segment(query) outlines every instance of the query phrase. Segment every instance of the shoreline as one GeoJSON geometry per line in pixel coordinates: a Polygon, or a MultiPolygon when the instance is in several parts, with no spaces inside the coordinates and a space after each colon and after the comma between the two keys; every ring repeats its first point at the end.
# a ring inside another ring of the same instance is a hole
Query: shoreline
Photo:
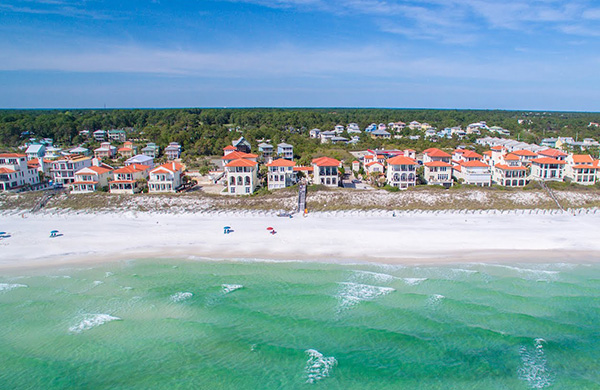
{"type": "Polygon", "coordinates": [[[573,214],[565,213],[468,213],[442,212],[393,214],[387,211],[372,212],[314,213],[307,217],[281,218],[271,213],[200,213],[177,214],[141,212],[101,213],[42,213],[23,218],[18,214],[3,215],[1,229],[12,236],[0,241],[0,270],[80,264],[101,264],[136,259],[191,259],[253,261],[293,261],[339,263],[371,263],[400,265],[470,263],[600,263],[600,244],[596,236],[600,214],[592,213],[573,214]],[[64,236],[50,239],[49,230],[59,230],[64,236]],[[223,235],[223,226],[231,226],[235,232],[223,235]],[[272,236],[265,228],[273,226],[278,233],[272,236]]]}

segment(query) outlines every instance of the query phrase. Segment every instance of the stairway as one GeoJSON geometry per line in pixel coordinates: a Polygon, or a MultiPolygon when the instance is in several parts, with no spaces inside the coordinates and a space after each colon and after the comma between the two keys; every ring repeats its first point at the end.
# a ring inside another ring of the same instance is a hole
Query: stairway
{"type": "Polygon", "coordinates": [[[556,204],[560,210],[565,211],[561,204],[559,202],[552,190],[549,188],[543,180],[542,180],[539,182],[543,189],[548,193],[551,198],[556,204]]]}
{"type": "Polygon", "coordinates": [[[298,206],[297,213],[303,213],[306,208],[306,201],[307,187],[306,182],[307,181],[303,180],[299,182],[298,206]]]}

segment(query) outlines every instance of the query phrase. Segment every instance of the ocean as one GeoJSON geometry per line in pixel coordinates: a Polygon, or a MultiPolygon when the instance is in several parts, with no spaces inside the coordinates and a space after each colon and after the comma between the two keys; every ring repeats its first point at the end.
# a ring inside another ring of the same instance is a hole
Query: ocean
{"type": "Polygon", "coordinates": [[[198,259],[142,259],[101,265],[46,268],[42,270],[0,271],[0,389],[12,389],[466,389],[600,389],[600,265],[588,264],[497,264],[399,265],[247,261],[213,261],[198,259]]]}

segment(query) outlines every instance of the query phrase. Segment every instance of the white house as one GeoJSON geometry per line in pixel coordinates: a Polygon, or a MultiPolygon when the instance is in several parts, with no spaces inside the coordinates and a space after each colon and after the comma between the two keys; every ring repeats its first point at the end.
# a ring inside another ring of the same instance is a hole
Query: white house
{"type": "Polygon", "coordinates": [[[36,167],[28,165],[27,158],[25,154],[5,153],[0,155],[0,191],[5,191],[19,188],[28,185],[32,185],[39,184],[40,182],[38,171],[36,167]]]}
{"type": "Polygon", "coordinates": [[[71,193],[75,194],[90,193],[98,190],[104,187],[107,187],[112,171],[108,168],[96,166],[92,166],[83,168],[75,173],[75,181],[71,185],[71,193]]]}
{"type": "Polygon", "coordinates": [[[388,185],[402,189],[406,189],[416,185],[416,169],[418,165],[414,159],[403,156],[397,156],[387,160],[387,183],[388,185]]]}
{"type": "Polygon", "coordinates": [[[221,158],[223,166],[224,167],[231,162],[240,159],[244,159],[249,160],[255,162],[257,162],[258,155],[249,153],[246,153],[238,151],[234,151],[225,155],[221,158]]]}
{"type": "Polygon", "coordinates": [[[423,163],[434,162],[444,162],[449,164],[451,161],[451,155],[436,148],[430,148],[423,151],[423,163]]]}
{"type": "Polygon", "coordinates": [[[450,163],[442,161],[432,161],[424,163],[424,176],[426,181],[428,185],[441,185],[448,188],[452,185],[452,175],[453,171],[452,166],[450,163]]]}
{"type": "Polygon", "coordinates": [[[360,162],[357,160],[355,160],[351,162],[352,167],[352,171],[354,172],[358,172],[360,169],[360,162]]]}
{"type": "Polygon", "coordinates": [[[453,167],[453,174],[458,179],[462,179],[465,184],[481,186],[490,186],[491,182],[492,174],[490,166],[479,160],[476,159],[467,161],[463,160],[458,161],[453,167]]]}
{"type": "Polygon", "coordinates": [[[555,159],[562,161],[566,161],[568,154],[556,149],[546,149],[538,152],[539,157],[547,157],[555,159]]]}
{"type": "Polygon", "coordinates": [[[272,161],[273,156],[274,148],[271,144],[263,142],[259,144],[258,145],[258,150],[264,160],[268,162],[272,161]]]}
{"type": "MultiPolygon", "coordinates": [[[[227,175],[227,182],[228,194],[233,195],[249,195],[254,192],[258,183],[258,163],[250,159],[243,158],[239,158],[234,160],[230,160],[224,167],[227,175]]],[[[242,152],[233,152],[237,154],[242,152]]]]}
{"type": "Polygon", "coordinates": [[[321,157],[312,160],[313,172],[313,182],[316,184],[320,184],[332,187],[337,187],[339,182],[338,175],[338,168],[341,162],[336,159],[328,157],[321,157]]]}
{"type": "Polygon", "coordinates": [[[230,153],[238,151],[237,150],[237,148],[232,145],[227,145],[227,146],[223,148],[224,157],[230,153]]]}
{"type": "Polygon", "coordinates": [[[483,156],[473,151],[469,150],[460,149],[456,149],[453,153],[452,156],[452,160],[457,161],[474,161],[479,160],[480,162],[483,158],[483,156]]]}
{"type": "Polygon", "coordinates": [[[120,129],[112,129],[107,132],[108,138],[113,141],[118,142],[125,142],[126,138],[126,133],[124,130],[120,129]]]}
{"type": "Polygon", "coordinates": [[[26,150],[26,155],[28,160],[36,159],[40,159],[44,157],[46,152],[46,148],[44,145],[38,144],[33,144],[35,145],[30,145],[26,150]]]}
{"type": "Polygon", "coordinates": [[[168,162],[149,171],[148,190],[150,193],[171,192],[176,192],[182,184],[182,179],[184,170],[184,166],[182,164],[175,162],[168,162]]]}
{"type": "Polygon", "coordinates": [[[597,173],[599,170],[598,161],[593,159],[590,155],[569,155],[566,160],[565,177],[569,179],[571,182],[583,185],[592,185],[596,183],[597,179],[597,173]]]}
{"type": "Polygon", "coordinates": [[[531,177],[533,180],[548,181],[563,181],[564,177],[564,169],[567,162],[549,157],[540,157],[531,161],[531,177]]]}
{"type": "Polygon", "coordinates": [[[332,131],[322,131],[324,132],[320,132],[319,136],[321,140],[321,143],[326,143],[331,142],[331,141],[335,136],[336,138],[336,133],[332,131]]]}
{"type": "Polygon", "coordinates": [[[103,130],[97,130],[93,132],[93,136],[95,140],[99,142],[104,141],[106,140],[107,132],[103,130]]]}
{"type": "Polygon", "coordinates": [[[109,181],[110,193],[123,194],[134,194],[142,191],[142,184],[139,182],[144,179],[148,179],[148,172],[151,167],[144,165],[132,164],[116,170],[113,172],[114,180],[109,181]]]}
{"type": "Polygon", "coordinates": [[[296,175],[294,171],[294,167],[297,166],[295,162],[282,158],[270,163],[266,165],[268,169],[268,190],[283,188],[290,186],[296,183],[296,175]]]}
{"type": "Polygon", "coordinates": [[[382,163],[378,161],[373,161],[365,165],[365,169],[368,174],[377,174],[375,173],[383,174],[385,170],[385,165],[382,163]]]}
{"type": "Polygon", "coordinates": [[[89,157],[73,155],[74,156],[68,156],[52,162],[51,174],[55,183],[65,185],[72,184],[75,180],[75,173],[84,168],[92,166],[92,159],[89,157]]]}
{"type": "Polygon", "coordinates": [[[532,160],[538,157],[538,154],[530,150],[524,149],[520,149],[522,150],[517,150],[512,152],[513,155],[518,156],[522,164],[530,164],[532,160]]]}
{"type": "Polygon", "coordinates": [[[497,184],[508,187],[522,187],[526,185],[528,181],[528,170],[519,156],[511,153],[503,156],[500,161],[493,166],[492,173],[492,181],[497,184]]]}
{"type": "Polygon", "coordinates": [[[322,130],[314,128],[316,129],[310,129],[309,134],[310,138],[320,138],[320,135],[321,131],[322,130]]]}

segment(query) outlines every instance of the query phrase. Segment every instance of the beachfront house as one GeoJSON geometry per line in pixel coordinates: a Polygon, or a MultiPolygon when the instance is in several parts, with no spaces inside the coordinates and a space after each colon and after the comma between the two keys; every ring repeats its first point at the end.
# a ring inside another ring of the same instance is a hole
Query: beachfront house
{"type": "Polygon", "coordinates": [[[277,145],[277,154],[282,158],[289,160],[293,160],[294,156],[293,150],[293,146],[289,144],[285,143],[282,142],[277,145]]]}
{"type": "Polygon", "coordinates": [[[533,159],[537,158],[538,154],[537,153],[530,150],[524,149],[520,149],[522,150],[517,150],[510,153],[516,156],[517,156],[523,165],[529,165],[533,159]]]}
{"type": "Polygon", "coordinates": [[[143,155],[153,158],[153,159],[159,157],[160,147],[158,146],[154,143],[148,143],[146,147],[142,148],[142,150],[141,151],[143,155]]]}
{"type": "Polygon", "coordinates": [[[549,157],[539,157],[531,161],[531,180],[548,181],[563,181],[564,177],[564,169],[567,162],[549,157]]]}
{"type": "Polygon", "coordinates": [[[430,148],[423,151],[423,163],[436,162],[444,162],[450,164],[451,160],[451,155],[439,149],[435,148],[430,148]]]}
{"type": "Polygon", "coordinates": [[[76,155],[72,155],[56,160],[52,162],[51,174],[55,184],[60,184],[66,186],[74,182],[75,180],[75,173],[84,168],[92,166],[92,159],[88,157],[76,155]]]}
{"type": "Polygon", "coordinates": [[[568,154],[556,149],[546,149],[538,152],[539,157],[546,157],[555,159],[561,161],[566,161],[568,154]]]}
{"type": "Polygon", "coordinates": [[[388,185],[402,189],[407,189],[408,187],[412,187],[416,185],[416,169],[418,165],[414,159],[403,156],[396,156],[387,160],[387,183],[388,185]]]}
{"type": "Polygon", "coordinates": [[[594,160],[591,155],[569,155],[566,160],[565,178],[574,183],[585,185],[592,185],[596,183],[599,170],[598,160],[594,160]]]}
{"type": "Polygon", "coordinates": [[[136,164],[132,164],[116,170],[113,173],[113,180],[109,181],[110,193],[113,194],[134,194],[142,191],[144,186],[143,182],[148,179],[148,172],[150,168],[149,166],[136,164]]]}
{"type": "Polygon", "coordinates": [[[224,156],[221,158],[223,167],[224,167],[231,162],[235,160],[242,159],[251,160],[249,161],[257,162],[258,155],[249,153],[246,153],[238,151],[234,151],[234,152],[229,153],[224,156]]]}
{"type": "Polygon", "coordinates": [[[502,156],[501,160],[493,166],[492,173],[492,181],[497,184],[507,187],[524,187],[528,182],[528,170],[521,159],[521,157],[512,153],[502,156]]]}
{"type": "Polygon", "coordinates": [[[46,152],[46,148],[44,145],[40,144],[33,144],[28,146],[25,153],[28,161],[29,160],[36,159],[40,159],[44,157],[46,152]]]}
{"type": "Polygon", "coordinates": [[[138,155],[131,157],[125,161],[124,165],[126,166],[133,165],[144,165],[150,167],[150,169],[154,168],[154,160],[153,158],[146,155],[140,154],[142,155],[138,155]]]}
{"type": "Polygon", "coordinates": [[[358,172],[360,170],[360,166],[361,166],[359,161],[357,160],[353,160],[351,164],[352,170],[354,172],[358,172]]]}
{"type": "Polygon", "coordinates": [[[227,145],[227,146],[223,148],[223,152],[224,156],[228,155],[229,153],[236,152],[237,150],[237,148],[232,145],[227,145]]]}
{"type": "Polygon", "coordinates": [[[184,172],[184,167],[182,164],[175,162],[168,162],[149,171],[148,190],[151,193],[176,192],[181,186],[183,182],[182,180],[184,172]]]}
{"type": "Polygon", "coordinates": [[[481,161],[483,158],[483,156],[475,152],[470,150],[461,149],[457,149],[453,152],[452,156],[452,160],[455,161],[467,161],[465,162],[472,161],[481,161]]]}
{"type": "Polygon", "coordinates": [[[295,162],[282,158],[280,158],[266,165],[268,169],[268,189],[271,190],[275,189],[284,188],[295,184],[297,175],[294,171],[294,167],[297,166],[295,162]]]}
{"type": "Polygon", "coordinates": [[[112,146],[110,142],[102,142],[100,148],[94,149],[94,157],[98,159],[112,159],[116,156],[117,150],[116,146],[112,146]]]}
{"type": "Polygon", "coordinates": [[[313,172],[313,182],[316,184],[321,184],[327,186],[333,187],[337,187],[339,183],[338,173],[338,169],[340,165],[340,161],[336,159],[328,157],[321,157],[312,160],[313,172]]]}
{"type": "Polygon", "coordinates": [[[179,159],[181,155],[181,151],[182,147],[176,142],[172,142],[165,148],[164,153],[168,160],[174,160],[179,159]]]}
{"type": "Polygon", "coordinates": [[[367,173],[373,175],[373,174],[377,174],[381,175],[384,173],[385,169],[385,165],[382,163],[378,161],[373,161],[365,165],[365,169],[367,173]]]}
{"type": "Polygon", "coordinates": [[[93,166],[83,168],[75,173],[75,181],[70,184],[71,189],[71,193],[76,194],[90,193],[101,189],[108,186],[108,184],[112,171],[105,167],[93,166]]]}
{"type": "MultiPolygon", "coordinates": [[[[239,158],[232,160],[223,160],[228,161],[224,167],[226,173],[228,194],[233,195],[249,195],[254,192],[258,183],[258,164],[256,161],[256,155],[250,155],[255,156],[254,159],[246,158],[239,158]]],[[[243,153],[241,152],[233,152],[236,153],[243,153]]]]}
{"type": "Polygon", "coordinates": [[[27,157],[25,154],[5,153],[0,155],[0,191],[16,190],[22,187],[35,185],[40,183],[40,180],[37,167],[28,165],[27,157]]]}
{"type": "Polygon", "coordinates": [[[453,174],[458,180],[463,182],[464,184],[482,186],[490,186],[491,184],[492,174],[490,166],[478,159],[475,159],[466,161],[464,160],[454,161],[453,174]]]}
{"type": "Polygon", "coordinates": [[[441,185],[447,188],[452,187],[452,165],[447,162],[439,160],[433,160],[435,161],[424,162],[424,178],[428,185],[441,185]]]}

